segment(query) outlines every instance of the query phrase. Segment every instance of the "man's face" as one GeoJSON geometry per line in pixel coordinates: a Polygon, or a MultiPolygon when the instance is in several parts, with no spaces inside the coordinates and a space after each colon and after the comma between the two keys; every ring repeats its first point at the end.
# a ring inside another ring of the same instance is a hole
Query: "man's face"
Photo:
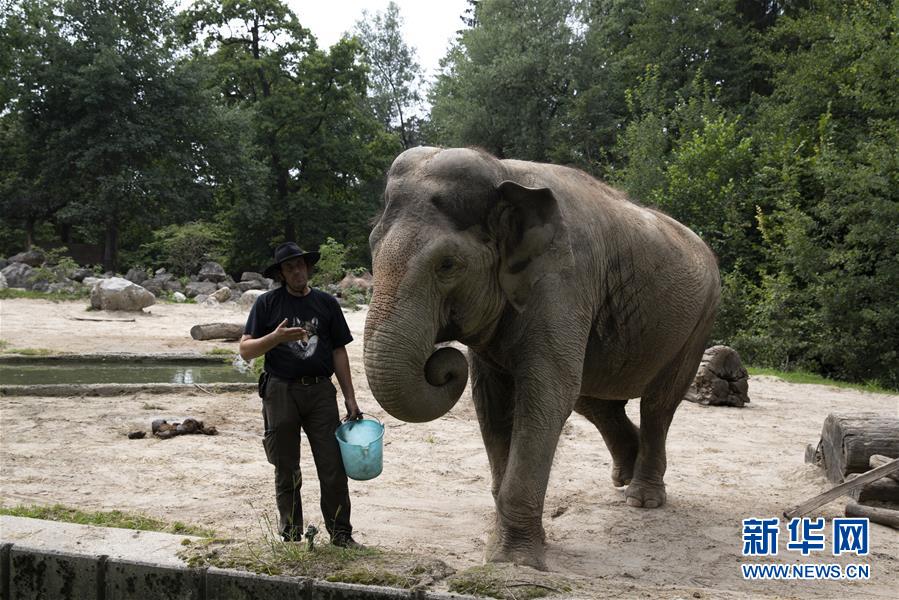
{"type": "Polygon", "coordinates": [[[304,291],[308,283],[308,267],[304,257],[297,257],[281,263],[281,272],[286,284],[290,290],[299,292],[304,291]]]}

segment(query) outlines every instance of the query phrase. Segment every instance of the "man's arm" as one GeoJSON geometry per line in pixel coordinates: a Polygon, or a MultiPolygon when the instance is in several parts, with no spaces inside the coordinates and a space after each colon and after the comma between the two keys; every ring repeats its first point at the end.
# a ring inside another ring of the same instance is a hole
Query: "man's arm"
{"type": "Polygon", "coordinates": [[[347,411],[346,420],[354,420],[360,418],[362,414],[356,402],[354,389],[352,381],[350,367],[346,348],[342,346],[333,350],[333,361],[336,376],[345,400],[345,404],[347,411]]]}
{"type": "Polygon", "coordinates": [[[301,327],[287,327],[287,319],[285,318],[278,326],[275,330],[268,334],[259,338],[254,338],[248,334],[244,334],[241,339],[239,345],[239,353],[242,358],[247,361],[263,355],[280,343],[303,340],[309,338],[305,329],[301,327]]]}

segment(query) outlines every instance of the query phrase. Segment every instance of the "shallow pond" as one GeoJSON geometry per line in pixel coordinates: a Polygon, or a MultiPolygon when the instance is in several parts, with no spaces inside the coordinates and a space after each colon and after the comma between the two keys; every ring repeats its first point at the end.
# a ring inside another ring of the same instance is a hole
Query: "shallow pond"
{"type": "Polygon", "coordinates": [[[172,383],[179,384],[230,383],[253,382],[256,378],[252,372],[242,372],[230,364],[208,364],[194,365],[179,363],[130,364],[121,362],[105,364],[101,363],[79,363],[71,362],[51,364],[45,362],[41,364],[0,364],[0,382],[4,385],[83,384],[126,383],[172,383]]]}

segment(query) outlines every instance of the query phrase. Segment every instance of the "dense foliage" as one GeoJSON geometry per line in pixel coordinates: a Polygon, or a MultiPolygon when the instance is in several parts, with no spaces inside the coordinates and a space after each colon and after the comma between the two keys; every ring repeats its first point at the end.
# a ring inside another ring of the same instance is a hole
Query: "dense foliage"
{"type": "Polygon", "coordinates": [[[572,164],[624,188],[637,200],[673,215],[699,233],[719,256],[725,291],[714,340],[735,346],[752,365],[806,369],[837,378],[899,386],[899,308],[893,296],[899,285],[899,60],[899,0],[472,0],[428,94],[430,115],[421,113],[421,72],[400,32],[401,16],[395,5],[358,21],[355,33],[326,51],[281,0],[197,0],[175,15],[174,4],[137,0],[0,0],[0,210],[0,253],[19,251],[27,245],[102,244],[107,268],[164,263],[177,271],[192,269],[201,257],[216,257],[232,272],[261,268],[275,243],[291,237],[310,248],[326,242],[334,271],[368,262],[368,225],[379,206],[384,171],[398,151],[419,143],[482,147],[498,156],[572,164]]]}

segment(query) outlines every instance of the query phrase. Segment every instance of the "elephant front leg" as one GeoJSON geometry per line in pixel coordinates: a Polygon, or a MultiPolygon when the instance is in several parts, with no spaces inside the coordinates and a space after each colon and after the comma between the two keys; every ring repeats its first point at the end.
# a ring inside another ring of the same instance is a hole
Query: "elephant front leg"
{"type": "Polygon", "coordinates": [[[474,353],[470,353],[472,395],[486,452],[491,470],[492,480],[492,494],[496,502],[508,462],[512,434],[513,416],[514,383],[510,375],[492,367],[474,353]]]}
{"type": "Polygon", "coordinates": [[[496,527],[487,548],[487,560],[495,562],[511,562],[546,570],[542,517],[546,491],[553,458],[564,423],[570,414],[574,399],[575,390],[571,390],[571,398],[560,390],[534,389],[530,386],[516,382],[516,398],[511,440],[506,468],[495,496],[496,508],[496,527]]]}

